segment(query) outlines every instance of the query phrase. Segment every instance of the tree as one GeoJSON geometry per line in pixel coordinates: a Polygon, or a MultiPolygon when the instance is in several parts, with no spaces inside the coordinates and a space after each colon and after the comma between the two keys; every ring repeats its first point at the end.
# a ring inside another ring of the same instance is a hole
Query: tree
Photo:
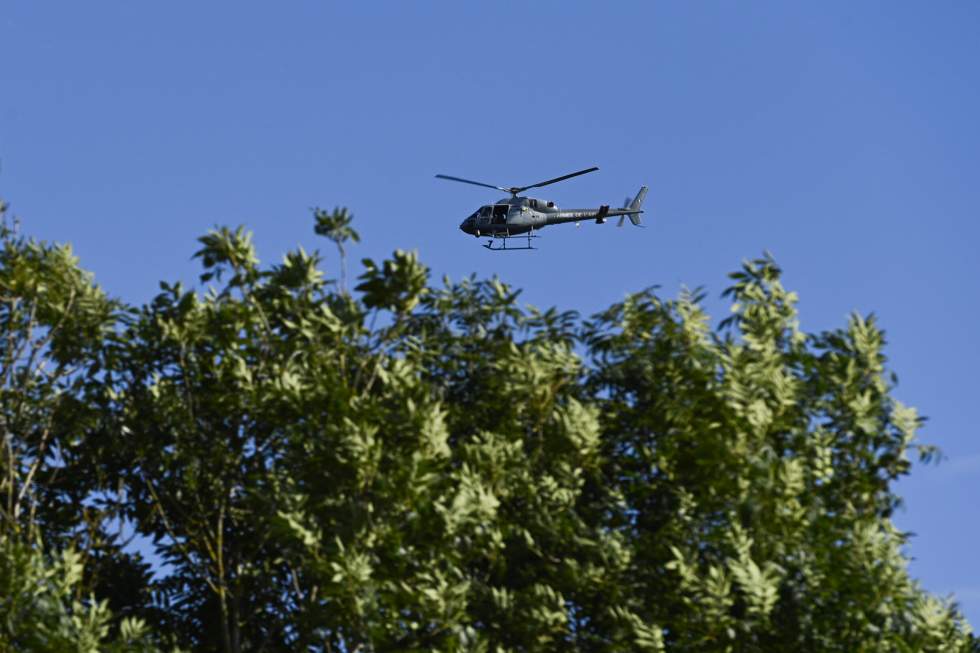
{"type": "Polygon", "coordinates": [[[57,653],[73,651],[157,651],[154,641],[142,619],[126,615],[114,625],[107,599],[95,599],[96,587],[122,589],[113,579],[128,572],[145,585],[148,581],[136,559],[121,552],[105,528],[112,515],[93,500],[99,481],[83,469],[79,435],[93,419],[93,412],[79,400],[89,386],[97,383],[98,372],[92,365],[112,324],[116,307],[79,267],[69,248],[23,238],[6,214],[7,206],[0,201],[0,434],[3,440],[0,467],[0,649],[57,653]]]}
{"type": "MultiPolygon", "coordinates": [[[[496,279],[430,284],[428,271],[414,254],[397,251],[385,262],[366,261],[354,292],[323,275],[320,254],[295,250],[276,265],[263,267],[245,230],[218,229],[201,238],[203,293],[169,283],[143,308],[115,310],[114,324],[81,359],[93,370],[71,394],[76,410],[66,414],[89,472],[76,479],[78,495],[93,498],[152,541],[162,561],[156,578],[136,576],[140,591],[122,598],[120,583],[94,584],[99,594],[194,651],[562,651],[973,650],[976,645],[955,606],[926,594],[909,576],[901,548],[907,538],[889,522],[898,501],[891,482],[910,471],[909,454],[930,457],[934,451],[915,442],[918,415],[894,400],[882,349],[885,341],[873,318],[854,315],[843,329],[808,335],[798,326],[794,294],[781,287],[779,269],[769,257],[747,263],[732,278],[733,317],[712,329],[696,292],[668,301],[645,289],[585,321],[572,312],[521,307],[518,292],[496,279]]],[[[315,211],[316,230],[342,249],[353,233],[348,213],[315,211]]]]}
{"type": "Polygon", "coordinates": [[[900,548],[906,539],[888,520],[898,501],[889,484],[910,469],[909,449],[928,459],[934,450],[915,444],[916,413],[891,398],[881,350],[885,339],[872,318],[852,317],[846,328],[809,336],[798,329],[794,294],[782,288],[779,268],[768,258],[748,263],[732,277],[733,314],[720,333],[710,333],[696,296],[665,303],[646,291],[598,316],[586,329],[596,371],[588,381],[593,393],[609,398],[602,402],[606,467],[603,482],[624,506],[606,524],[625,533],[636,556],[622,583],[631,587],[630,607],[641,620],[664,628],[666,646],[680,650],[949,650],[968,645],[955,609],[926,594],[909,578],[900,548]]]}

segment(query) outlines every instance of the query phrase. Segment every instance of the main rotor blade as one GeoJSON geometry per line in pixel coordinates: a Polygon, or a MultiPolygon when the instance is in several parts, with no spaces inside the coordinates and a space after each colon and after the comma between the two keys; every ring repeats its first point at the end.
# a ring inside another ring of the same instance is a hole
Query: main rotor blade
{"type": "Polygon", "coordinates": [[[564,175],[559,177],[527,186],[511,189],[507,189],[516,194],[532,188],[536,188],[541,187],[574,177],[595,171],[599,169],[598,167],[591,167],[591,168],[564,175]]]}
{"type": "Polygon", "coordinates": [[[455,181],[485,187],[491,188],[507,192],[511,192],[512,189],[484,183],[442,174],[438,174],[434,176],[437,178],[455,181]]]}

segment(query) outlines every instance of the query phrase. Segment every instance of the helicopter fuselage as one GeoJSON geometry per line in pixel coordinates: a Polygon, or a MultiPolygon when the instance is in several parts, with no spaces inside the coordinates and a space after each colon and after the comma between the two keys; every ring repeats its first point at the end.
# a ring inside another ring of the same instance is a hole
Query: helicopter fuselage
{"type": "Polygon", "coordinates": [[[594,220],[601,224],[607,217],[640,213],[626,209],[611,209],[607,206],[582,209],[560,209],[554,202],[533,198],[517,196],[499,200],[493,204],[483,206],[465,219],[460,225],[460,229],[465,233],[478,237],[491,236],[513,236],[540,229],[549,225],[588,220],[594,220]]]}

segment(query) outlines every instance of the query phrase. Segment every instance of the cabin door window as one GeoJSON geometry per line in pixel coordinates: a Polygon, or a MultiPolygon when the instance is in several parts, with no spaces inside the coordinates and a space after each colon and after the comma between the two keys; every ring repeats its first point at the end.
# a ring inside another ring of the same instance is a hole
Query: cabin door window
{"type": "Polygon", "coordinates": [[[492,224],[506,224],[506,216],[510,205],[503,204],[505,205],[495,205],[493,208],[493,215],[492,224]]]}

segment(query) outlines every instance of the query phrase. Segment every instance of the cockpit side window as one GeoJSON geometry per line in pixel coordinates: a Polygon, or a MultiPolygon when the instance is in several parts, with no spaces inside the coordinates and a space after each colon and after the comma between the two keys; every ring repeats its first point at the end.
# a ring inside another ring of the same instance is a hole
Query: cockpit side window
{"type": "Polygon", "coordinates": [[[531,199],[529,202],[531,208],[537,209],[538,207],[538,203],[536,199],[531,199]]]}

